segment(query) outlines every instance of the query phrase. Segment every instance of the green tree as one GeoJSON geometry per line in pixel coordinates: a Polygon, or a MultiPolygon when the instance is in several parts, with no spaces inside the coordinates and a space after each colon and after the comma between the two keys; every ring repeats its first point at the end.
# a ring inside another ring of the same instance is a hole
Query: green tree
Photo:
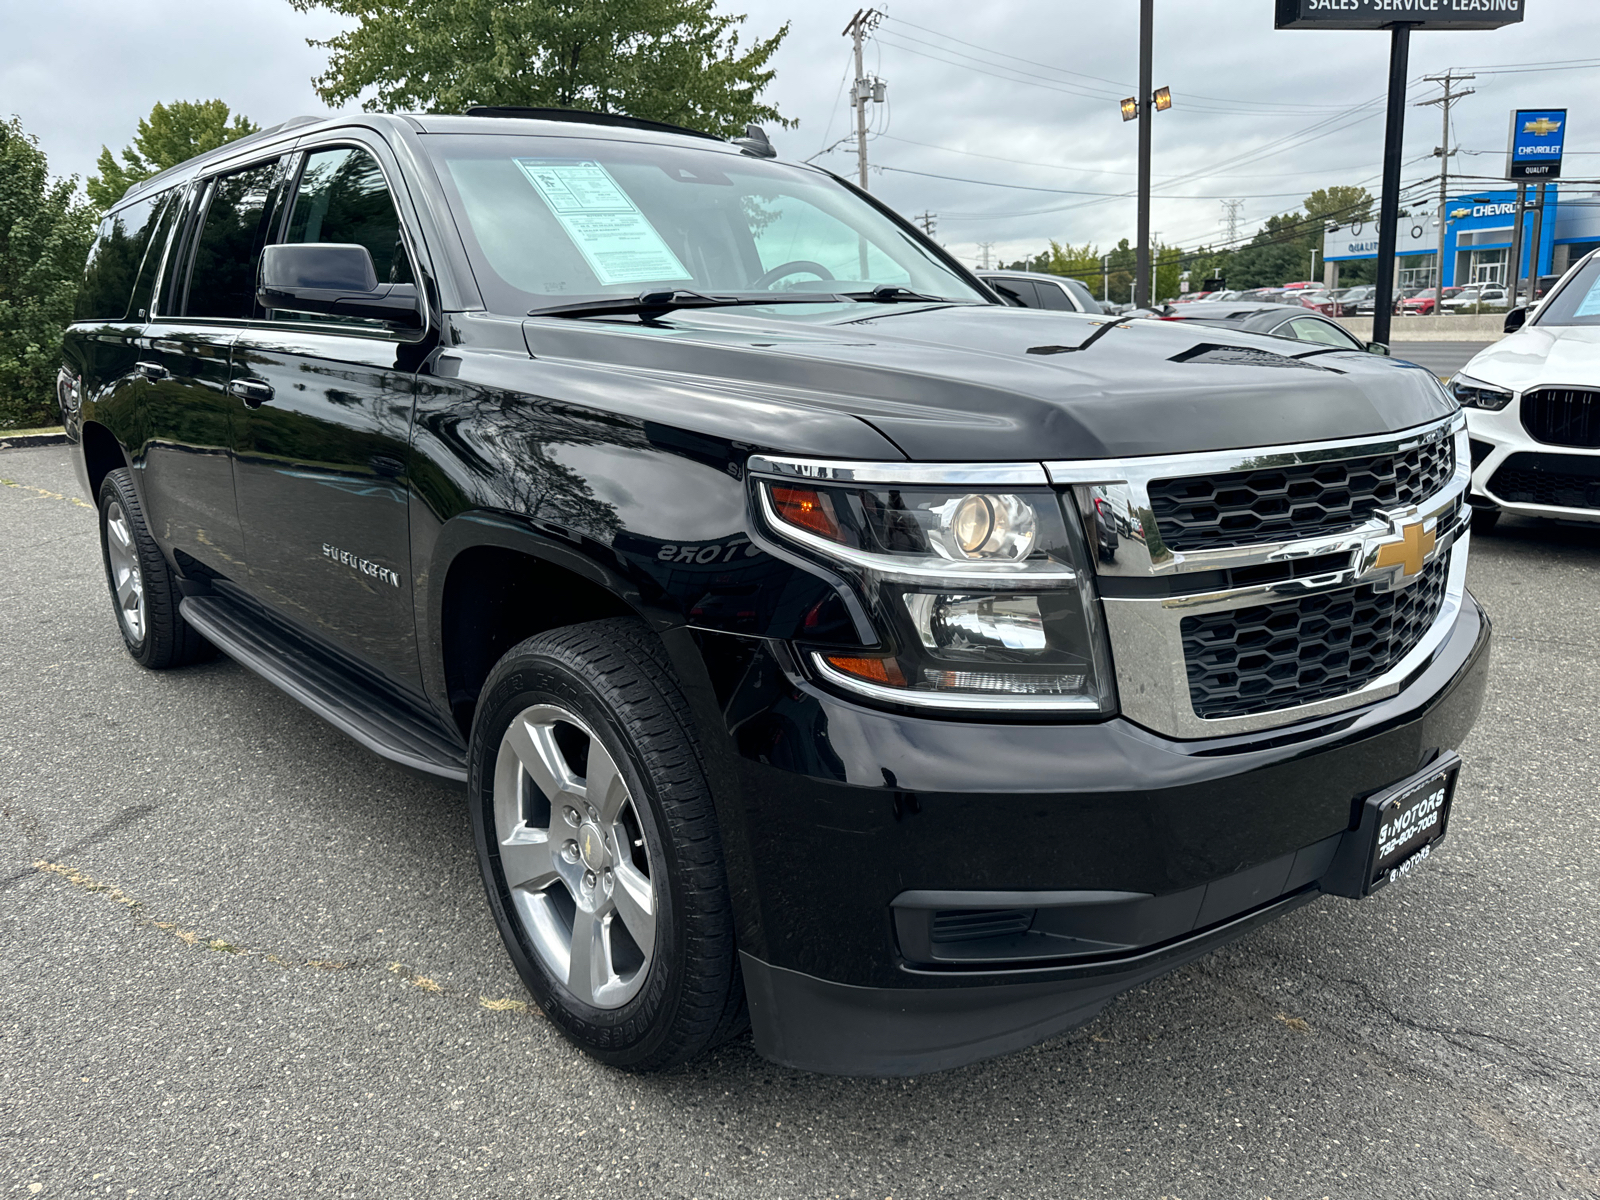
{"type": "Polygon", "coordinates": [[[51,179],[45,154],[15,118],[0,124],[0,429],[30,428],[58,422],[54,380],[60,365],[61,334],[71,320],[74,301],[95,226],[95,210],[77,194],[78,178],[51,179]]]}
{"type": "Polygon", "coordinates": [[[355,28],[315,45],[331,50],[328,71],[312,82],[329,105],[342,105],[376,88],[364,105],[368,111],[461,111],[476,104],[568,108],[632,115],[731,136],[751,121],[793,125],[760,96],[776,74],[768,64],[790,27],[742,48],[737,28],[746,18],[716,14],[711,0],[362,0],[288,0],[300,12],[322,7],[358,22],[355,28]]]}
{"type": "Polygon", "coordinates": [[[148,118],[140,120],[133,143],[122,150],[120,163],[104,145],[96,164],[98,172],[85,182],[90,200],[103,209],[117,202],[130,186],[197,155],[259,130],[244,115],[231,115],[228,105],[219,99],[198,102],[176,101],[168,105],[155,103],[148,118]]]}

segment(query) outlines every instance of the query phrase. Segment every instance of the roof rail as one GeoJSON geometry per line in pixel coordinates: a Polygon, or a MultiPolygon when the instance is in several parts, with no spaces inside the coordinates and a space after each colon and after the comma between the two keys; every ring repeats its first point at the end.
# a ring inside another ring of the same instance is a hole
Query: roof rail
{"type": "Polygon", "coordinates": [[[597,113],[571,109],[509,106],[472,106],[467,109],[464,115],[473,117],[514,118],[588,124],[681,134],[718,141],[726,140],[717,135],[677,125],[612,113],[597,113]]]}
{"type": "Polygon", "coordinates": [[[300,115],[255,132],[202,153],[130,186],[113,206],[120,205],[138,194],[155,186],[168,177],[198,160],[223,156],[222,151],[231,152],[236,149],[298,127],[327,120],[325,116],[300,115]]]}

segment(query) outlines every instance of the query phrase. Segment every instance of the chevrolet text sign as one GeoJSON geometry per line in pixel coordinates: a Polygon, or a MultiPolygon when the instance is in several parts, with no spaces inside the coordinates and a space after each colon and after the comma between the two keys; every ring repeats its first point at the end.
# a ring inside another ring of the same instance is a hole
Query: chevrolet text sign
{"type": "Polygon", "coordinates": [[[1322,30],[1381,29],[1403,23],[1426,29],[1478,30],[1496,28],[1523,20],[1526,0],[1276,0],[1276,27],[1280,29],[1318,29],[1322,30]]]}
{"type": "Polygon", "coordinates": [[[1529,179],[1538,180],[1559,179],[1567,119],[1566,110],[1515,110],[1512,115],[1508,153],[1506,178],[1512,180],[1529,179]]]}

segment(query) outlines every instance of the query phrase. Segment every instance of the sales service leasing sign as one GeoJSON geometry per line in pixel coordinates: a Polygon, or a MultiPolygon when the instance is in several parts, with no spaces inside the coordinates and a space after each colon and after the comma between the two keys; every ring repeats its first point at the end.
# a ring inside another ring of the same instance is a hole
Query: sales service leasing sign
{"type": "Polygon", "coordinates": [[[1276,27],[1280,29],[1382,29],[1398,24],[1408,24],[1423,29],[1448,29],[1459,30],[1490,29],[1523,21],[1525,0],[1276,0],[1276,27]]]}

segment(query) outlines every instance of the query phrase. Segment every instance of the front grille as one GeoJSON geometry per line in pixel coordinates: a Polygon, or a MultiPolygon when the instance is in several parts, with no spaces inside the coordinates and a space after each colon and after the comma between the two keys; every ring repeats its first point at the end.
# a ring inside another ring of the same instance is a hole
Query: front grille
{"type": "Polygon", "coordinates": [[[1600,509],[1600,459],[1554,454],[1520,453],[1511,455],[1493,475],[1487,489],[1504,502],[1574,508],[1600,509]]]}
{"type": "Polygon", "coordinates": [[[1409,588],[1383,593],[1369,585],[1183,619],[1180,627],[1192,705],[1197,716],[1211,719],[1260,714],[1351,693],[1389,670],[1419,643],[1438,616],[1448,580],[1449,555],[1437,558],[1409,588]]]}
{"type": "Polygon", "coordinates": [[[1162,540],[1170,550],[1182,552],[1308,537],[1357,526],[1381,510],[1422,503],[1445,485],[1455,471],[1454,438],[1448,437],[1404,452],[1217,475],[1155,480],[1149,484],[1149,495],[1162,540]]]}
{"type": "Polygon", "coordinates": [[[1524,427],[1533,438],[1543,443],[1584,448],[1600,448],[1600,392],[1576,389],[1539,389],[1523,395],[1521,406],[1521,417],[1524,427]]]}

